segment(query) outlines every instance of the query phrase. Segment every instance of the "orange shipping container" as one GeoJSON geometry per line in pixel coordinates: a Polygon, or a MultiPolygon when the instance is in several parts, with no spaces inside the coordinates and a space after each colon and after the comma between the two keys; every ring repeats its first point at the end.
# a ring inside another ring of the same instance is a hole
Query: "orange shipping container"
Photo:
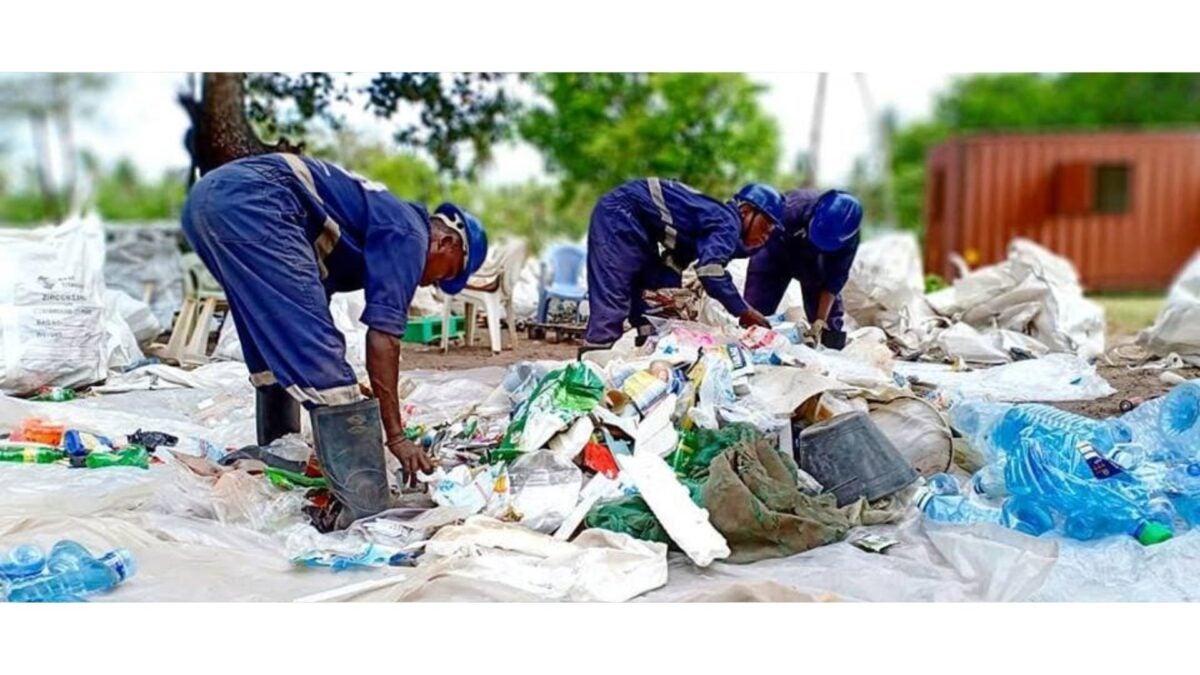
{"type": "Polygon", "coordinates": [[[1086,288],[1093,290],[1164,289],[1200,244],[1200,132],[1107,132],[1093,133],[984,135],[954,138],[935,147],[927,156],[925,269],[952,278],[951,253],[958,253],[973,267],[1005,259],[1007,243],[1014,237],[1030,238],[1073,261],[1086,288]]]}

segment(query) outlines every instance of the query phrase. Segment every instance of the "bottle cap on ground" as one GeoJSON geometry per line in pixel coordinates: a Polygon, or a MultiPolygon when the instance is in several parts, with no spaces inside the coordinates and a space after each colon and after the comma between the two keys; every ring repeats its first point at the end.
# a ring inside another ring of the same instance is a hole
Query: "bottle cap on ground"
{"type": "Polygon", "coordinates": [[[1164,542],[1172,538],[1173,534],[1170,528],[1160,523],[1150,521],[1142,524],[1137,530],[1136,535],[1139,542],[1143,545],[1148,546],[1164,542]]]}
{"type": "Polygon", "coordinates": [[[113,569],[123,581],[135,575],[137,571],[137,566],[135,558],[128,549],[121,548],[112,551],[106,554],[101,558],[101,562],[113,569]]]}

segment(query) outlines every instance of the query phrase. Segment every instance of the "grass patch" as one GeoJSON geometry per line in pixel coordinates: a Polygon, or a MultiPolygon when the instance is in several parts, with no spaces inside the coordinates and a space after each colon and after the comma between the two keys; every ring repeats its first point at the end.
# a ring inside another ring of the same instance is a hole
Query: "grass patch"
{"type": "Polygon", "coordinates": [[[1161,293],[1130,293],[1126,294],[1097,294],[1088,296],[1105,308],[1109,334],[1131,335],[1151,325],[1164,304],[1165,295],[1161,293]]]}

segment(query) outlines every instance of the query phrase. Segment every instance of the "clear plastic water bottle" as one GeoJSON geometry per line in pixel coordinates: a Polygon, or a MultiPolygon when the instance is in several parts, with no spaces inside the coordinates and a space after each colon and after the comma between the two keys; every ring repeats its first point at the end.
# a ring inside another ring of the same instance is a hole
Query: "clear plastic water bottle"
{"type": "Polygon", "coordinates": [[[1001,461],[984,466],[971,477],[971,488],[974,493],[989,499],[1003,499],[1009,496],[1004,477],[1004,465],[1001,461]]]}
{"type": "Polygon", "coordinates": [[[1005,526],[1035,537],[1053,529],[1055,525],[1053,515],[1045,508],[1035,500],[1025,497],[1016,496],[1006,499],[1001,509],[1001,523],[1005,526]]]}
{"type": "Polygon", "coordinates": [[[1134,443],[1142,448],[1146,459],[1157,461],[1179,461],[1180,454],[1175,443],[1166,437],[1163,431],[1161,420],[1162,409],[1165,397],[1158,397],[1144,402],[1118,419],[1131,431],[1134,443]]]}
{"type": "MultiPolygon", "coordinates": [[[[1152,507],[1148,487],[1119,466],[1103,457],[1093,445],[1093,441],[1104,442],[1104,432],[1074,422],[1068,418],[1057,418],[1065,429],[1048,426],[1048,415],[1019,429],[1015,428],[1020,420],[1004,420],[996,432],[997,439],[1004,441],[1007,454],[1005,466],[1005,484],[1013,495],[1027,497],[1065,518],[1064,533],[1069,537],[1084,540],[1122,533],[1134,536],[1147,545],[1164,541],[1172,536],[1171,524],[1160,521],[1161,506],[1152,507]]],[[[1021,415],[1019,405],[1014,415],[1021,415]]]]}
{"type": "Polygon", "coordinates": [[[915,502],[927,518],[940,522],[963,524],[985,522],[998,524],[1036,537],[1054,528],[1053,515],[1034,501],[1023,498],[1013,498],[1005,501],[1002,507],[988,505],[959,494],[938,494],[928,487],[918,492],[915,502]]]}
{"type": "Polygon", "coordinates": [[[1189,381],[1176,386],[1164,399],[1160,414],[1160,423],[1163,433],[1169,441],[1186,450],[1193,455],[1200,454],[1200,381],[1189,381]]]}
{"type": "Polygon", "coordinates": [[[984,454],[989,463],[1002,459],[1003,450],[989,441],[988,436],[999,421],[1013,406],[1011,404],[980,401],[958,401],[949,408],[949,416],[952,426],[968,440],[975,449],[984,454]]]}
{"type": "Polygon", "coordinates": [[[940,522],[963,524],[982,522],[1001,524],[1002,517],[1001,509],[975,502],[965,496],[956,494],[938,494],[928,487],[918,491],[915,503],[928,519],[940,522]]]}
{"type": "Polygon", "coordinates": [[[35,545],[26,544],[17,547],[0,556],[0,578],[13,580],[40,574],[45,567],[47,558],[41,548],[35,545]]]}
{"type": "Polygon", "coordinates": [[[1065,446],[1070,440],[1087,442],[1102,457],[1109,457],[1117,444],[1111,425],[1043,404],[1023,404],[1012,406],[997,423],[991,435],[991,441],[1008,453],[1021,442],[1021,434],[1026,429],[1031,429],[1044,442],[1050,442],[1058,446],[1065,446]]]}
{"type": "Polygon", "coordinates": [[[53,548],[46,564],[49,574],[8,582],[3,587],[8,602],[51,602],[70,601],[73,596],[80,596],[110,589],[136,573],[136,563],[131,553],[125,549],[118,549],[106,554],[99,559],[94,558],[85,548],[75,542],[63,541],[53,548]]]}
{"type": "Polygon", "coordinates": [[[1172,468],[1166,473],[1163,479],[1163,492],[1171,502],[1179,517],[1191,527],[1195,527],[1200,524],[1200,462],[1192,462],[1185,465],[1179,465],[1172,468]]]}
{"type": "Polygon", "coordinates": [[[960,487],[958,481],[952,476],[946,473],[937,473],[926,478],[926,485],[937,495],[956,495],[960,493],[960,487]]]}

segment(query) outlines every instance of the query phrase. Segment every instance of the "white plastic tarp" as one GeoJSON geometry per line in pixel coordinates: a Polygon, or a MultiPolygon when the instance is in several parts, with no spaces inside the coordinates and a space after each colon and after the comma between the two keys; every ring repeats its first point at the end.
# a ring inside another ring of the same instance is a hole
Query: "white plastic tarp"
{"type": "Polygon", "coordinates": [[[1092,365],[1075,355],[1059,353],[980,370],[956,370],[949,365],[897,361],[894,370],[902,376],[923,384],[939,388],[951,396],[961,396],[965,398],[1006,402],[1091,400],[1111,395],[1116,392],[1092,365]]]}

